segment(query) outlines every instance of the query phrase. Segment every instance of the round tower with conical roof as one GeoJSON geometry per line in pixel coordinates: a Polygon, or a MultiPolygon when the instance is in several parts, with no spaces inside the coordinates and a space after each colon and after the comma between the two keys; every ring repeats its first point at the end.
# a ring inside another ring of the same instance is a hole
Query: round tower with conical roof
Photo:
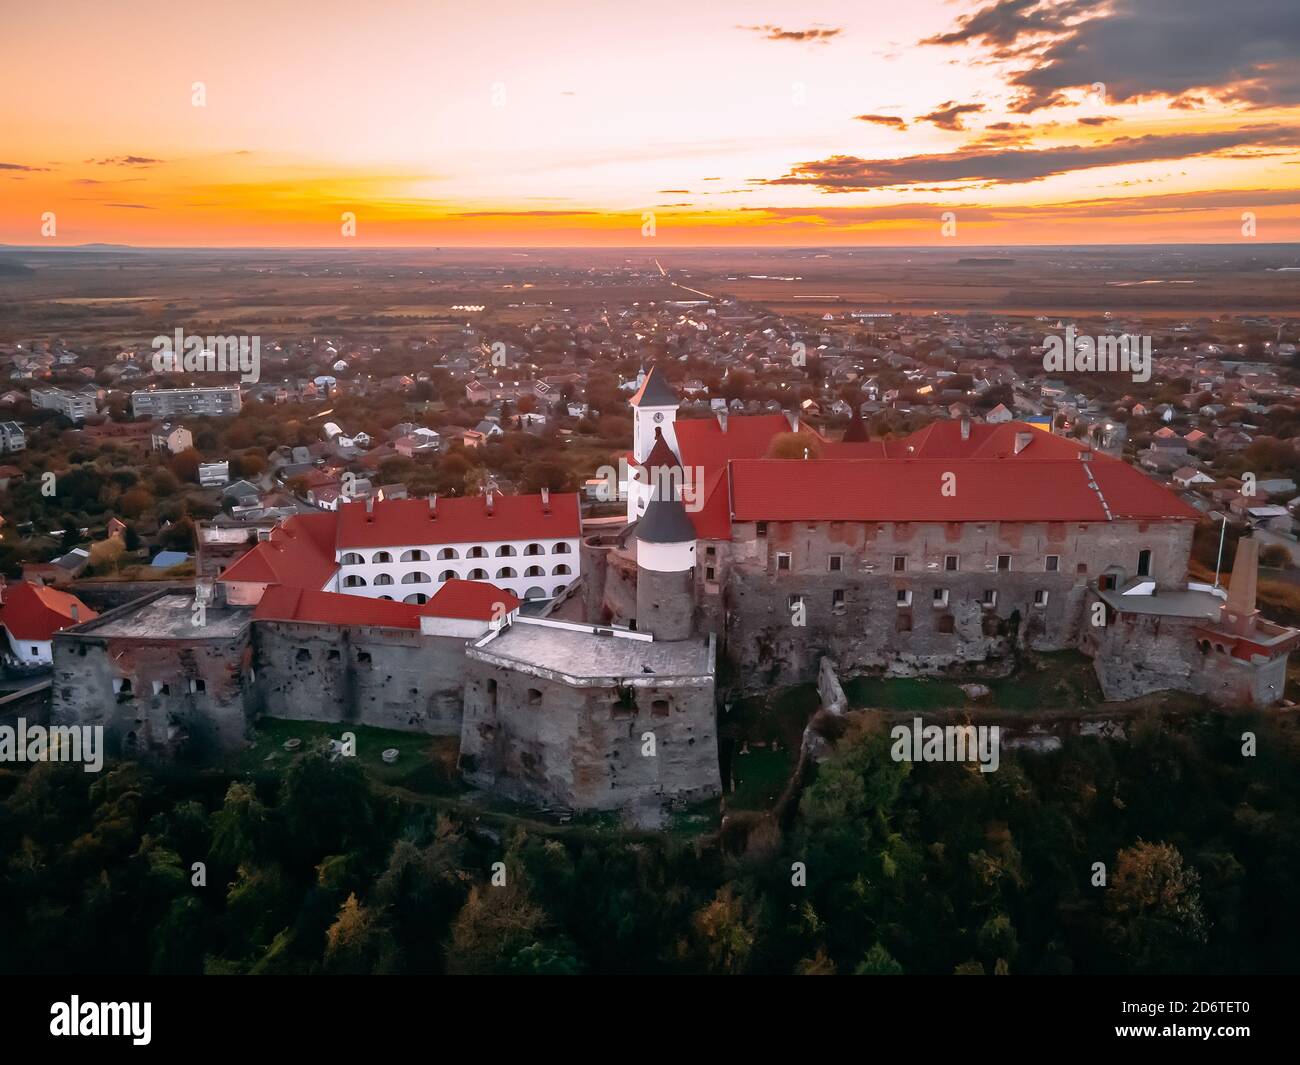
{"type": "Polygon", "coordinates": [[[664,462],[664,448],[678,465],[675,423],[678,410],[678,398],[667,383],[663,373],[656,364],[644,376],[637,391],[629,402],[633,410],[634,429],[632,454],[633,460],[628,472],[627,513],[629,523],[640,519],[649,501],[649,488],[646,467],[651,462],[651,452],[657,452],[656,461],[664,462]]]}
{"type": "Polygon", "coordinates": [[[656,640],[671,641],[688,639],[692,636],[695,604],[696,531],[680,499],[680,468],[658,466],[652,469],[650,501],[635,528],[637,567],[637,630],[652,633],[656,640]]]}

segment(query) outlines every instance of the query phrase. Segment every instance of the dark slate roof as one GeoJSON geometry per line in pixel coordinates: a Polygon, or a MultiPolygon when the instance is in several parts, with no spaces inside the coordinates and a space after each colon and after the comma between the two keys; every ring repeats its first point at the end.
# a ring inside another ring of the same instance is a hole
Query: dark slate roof
{"type": "Polygon", "coordinates": [[[656,437],[655,442],[642,467],[652,470],[661,467],[677,468],[681,467],[681,462],[668,443],[660,427],[656,427],[655,431],[656,437]]]}
{"type": "Polygon", "coordinates": [[[679,543],[696,541],[696,531],[679,498],[663,499],[652,498],[644,514],[636,524],[635,531],[637,539],[649,543],[679,543]]]}
{"type": "Polygon", "coordinates": [[[678,406],[679,399],[668,384],[662,371],[654,363],[646,376],[641,386],[629,402],[634,407],[647,406],[651,407],[662,406],[678,406]]]}

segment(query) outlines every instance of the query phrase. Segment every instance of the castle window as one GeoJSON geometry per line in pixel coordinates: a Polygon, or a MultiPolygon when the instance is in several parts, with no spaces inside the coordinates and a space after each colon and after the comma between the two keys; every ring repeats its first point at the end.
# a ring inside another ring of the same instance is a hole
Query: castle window
{"type": "Polygon", "coordinates": [[[154,681],[152,685],[154,696],[171,694],[169,684],[162,682],[154,681]]]}
{"type": "Polygon", "coordinates": [[[761,537],[766,536],[768,532],[768,523],[764,521],[761,521],[756,524],[756,534],[761,537]]]}
{"type": "Polygon", "coordinates": [[[706,549],[706,557],[712,559],[716,557],[716,546],[708,546],[706,549]]]}
{"type": "Polygon", "coordinates": [[[1011,568],[1011,555],[1007,554],[1001,554],[997,556],[997,571],[1009,571],[1011,568]]]}
{"type": "Polygon", "coordinates": [[[444,570],[439,575],[439,582],[443,582],[457,578],[457,573],[453,570],[444,570]]]}
{"type": "Polygon", "coordinates": [[[391,563],[393,561],[391,553],[387,551],[378,551],[372,557],[372,563],[377,564],[391,563]]]}
{"type": "Polygon", "coordinates": [[[120,694],[130,694],[132,691],[132,683],[130,678],[121,678],[113,680],[113,688],[115,693],[120,694]]]}
{"type": "Polygon", "coordinates": [[[712,565],[705,568],[705,579],[709,582],[714,582],[716,579],[716,569],[712,565]]]}
{"type": "Polygon", "coordinates": [[[1077,564],[1076,570],[1077,574],[1086,575],[1088,571],[1087,564],[1082,562],[1077,564]]]}
{"type": "Polygon", "coordinates": [[[912,632],[912,614],[909,612],[900,612],[897,616],[897,623],[896,627],[899,632],[912,632]]]}
{"type": "Polygon", "coordinates": [[[458,551],[453,548],[444,548],[439,550],[437,557],[438,560],[456,560],[460,558],[458,551]]]}
{"type": "Polygon", "coordinates": [[[372,660],[370,652],[359,651],[357,655],[357,663],[361,665],[370,665],[372,660]]]}
{"type": "Polygon", "coordinates": [[[421,605],[427,602],[429,597],[424,593],[412,593],[403,598],[403,602],[409,604],[421,605]]]}
{"type": "Polygon", "coordinates": [[[531,543],[524,549],[524,555],[531,556],[544,554],[544,550],[540,544],[535,543],[531,543]]]}
{"type": "Polygon", "coordinates": [[[1037,607],[1044,607],[1048,604],[1049,594],[1047,590],[1035,590],[1034,597],[1034,605],[1037,607]]]}
{"type": "Polygon", "coordinates": [[[477,568],[470,571],[468,575],[468,579],[473,580],[488,580],[488,575],[486,571],[480,568],[477,568]]]}
{"type": "Polygon", "coordinates": [[[828,557],[828,572],[842,572],[843,568],[843,556],[838,554],[833,554],[828,557]]]}
{"type": "Polygon", "coordinates": [[[778,572],[789,572],[791,569],[791,556],[787,553],[779,553],[777,556],[777,565],[776,567],[778,572]]]}
{"type": "Polygon", "coordinates": [[[551,574],[555,576],[564,575],[570,575],[571,571],[569,565],[561,564],[554,567],[551,574]]]}
{"type": "Polygon", "coordinates": [[[358,575],[347,575],[342,582],[344,588],[359,587],[363,587],[367,583],[364,578],[358,575]]]}
{"type": "Polygon", "coordinates": [[[910,607],[912,600],[912,594],[910,590],[900,589],[896,593],[896,604],[900,607],[910,607]]]}
{"type": "Polygon", "coordinates": [[[945,614],[938,617],[937,631],[942,634],[952,634],[955,630],[955,623],[952,614],[945,614]]]}
{"type": "Polygon", "coordinates": [[[363,563],[363,558],[359,553],[351,552],[345,552],[340,559],[342,565],[358,565],[363,563]]]}
{"type": "Polygon", "coordinates": [[[412,571],[402,576],[401,581],[402,584],[409,584],[432,583],[428,574],[422,571],[412,571]]]}
{"type": "Polygon", "coordinates": [[[190,681],[190,689],[191,693],[203,693],[206,687],[204,679],[195,679],[190,681]]]}
{"type": "Polygon", "coordinates": [[[524,577],[540,577],[545,576],[545,572],[541,566],[530,566],[525,570],[524,577]]]}
{"type": "Polygon", "coordinates": [[[392,585],[394,582],[391,575],[385,573],[376,574],[373,584],[377,586],[382,585],[392,585]]]}
{"type": "Polygon", "coordinates": [[[566,542],[559,542],[554,545],[552,549],[552,554],[566,554],[571,553],[571,546],[566,542]]]}
{"type": "Polygon", "coordinates": [[[893,572],[904,572],[906,568],[907,559],[905,555],[897,555],[893,557],[893,572]]]}
{"type": "Polygon", "coordinates": [[[295,659],[296,663],[303,663],[310,662],[311,658],[311,655],[309,650],[305,648],[300,648],[296,650],[295,659]]]}
{"type": "Polygon", "coordinates": [[[959,555],[945,555],[944,568],[946,572],[956,572],[959,568],[959,555]]]}
{"type": "Polygon", "coordinates": [[[340,657],[340,652],[336,649],[330,649],[327,653],[327,660],[332,661],[337,661],[340,657]]]}
{"type": "Polygon", "coordinates": [[[842,613],[846,605],[846,594],[844,589],[833,589],[832,592],[831,602],[832,610],[837,613],[842,613]]]}
{"type": "Polygon", "coordinates": [[[430,558],[429,554],[425,551],[417,549],[413,549],[402,553],[400,561],[404,562],[419,561],[426,561],[430,558]]]}
{"type": "Polygon", "coordinates": [[[653,715],[659,717],[667,717],[670,712],[670,703],[668,699],[662,698],[655,698],[651,704],[651,710],[653,715]]]}
{"type": "Polygon", "coordinates": [[[516,571],[510,567],[503,567],[497,571],[497,578],[500,579],[515,578],[517,575],[516,571]]]}
{"type": "Polygon", "coordinates": [[[1060,560],[1059,556],[1055,555],[1047,555],[1045,558],[1045,572],[1059,572],[1060,560]]]}
{"type": "Polygon", "coordinates": [[[542,702],[542,691],[531,688],[527,690],[527,705],[532,706],[540,706],[542,702]]]}
{"type": "Polygon", "coordinates": [[[467,558],[484,558],[488,557],[488,552],[483,546],[475,546],[470,548],[466,555],[467,558]]]}
{"type": "Polygon", "coordinates": [[[516,556],[518,553],[516,548],[507,544],[499,547],[495,553],[497,557],[503,557],[516,556]]]}
{"type": "Polygon", "coordinates": [[[1145,577],[1150,576],[1152,560],[1152,552],[1148,549],[1144,549],[1139,552],[1137,570],[1137,575],[1145,577]]]}
{"type": "Polygon", "coordinates": [[[949,598],[949,593],[947,588],[937,588],[933,589],[932,598],[933,605],[937,608],[947,606],[949,598]]]}
{"type": "Polygon", "coordinates": [[[982,595],[982,604],[987,607],[992,607],[996,606],[997,600],[997,591],[992,589],[985,589],[982,595]]]}

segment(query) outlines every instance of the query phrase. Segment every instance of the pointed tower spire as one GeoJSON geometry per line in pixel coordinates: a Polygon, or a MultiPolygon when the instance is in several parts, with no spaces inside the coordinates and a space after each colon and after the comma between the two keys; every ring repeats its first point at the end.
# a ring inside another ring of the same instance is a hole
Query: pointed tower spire
{"type": "Polygon", "coordinates": [[[861,416],[861,406],[860,397],[851,402],[852,411],[850,421],[842,440],[847,443],[869,442],[869,434],[861,416]]]}

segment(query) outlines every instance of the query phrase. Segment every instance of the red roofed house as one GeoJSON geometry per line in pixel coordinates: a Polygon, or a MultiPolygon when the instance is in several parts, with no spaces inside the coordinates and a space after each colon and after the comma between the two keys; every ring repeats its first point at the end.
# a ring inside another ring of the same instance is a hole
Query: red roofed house
{"type": "Polygon", "coordinates": [[[0,620],[8,645],[8,653],[22,667],[50,665],[52,661],[52,642],[54,633],[98,617],[96,613],[75,596],[52,588],[28,582],[6,585],[0,579],[0,620]]]}

